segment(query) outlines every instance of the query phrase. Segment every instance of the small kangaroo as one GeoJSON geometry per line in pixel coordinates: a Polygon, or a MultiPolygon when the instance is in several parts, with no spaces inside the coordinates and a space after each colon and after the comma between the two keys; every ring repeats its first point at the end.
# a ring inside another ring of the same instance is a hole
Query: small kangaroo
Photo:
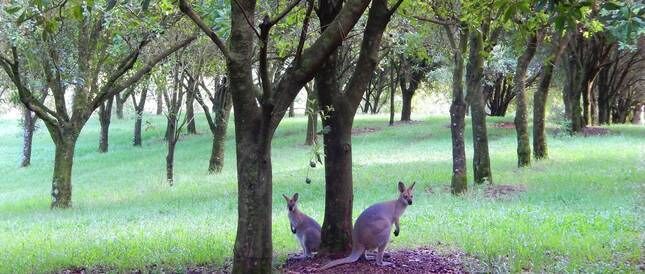
{"type": "Polygon", "coordinates": [[[405,210],[407,206],[412,204],[413,197],[412,192],[415,182],[407,189],[403,183],[399,181],[398,188],[400,194],[398,199],[375,204],[363,211],[356,221],[352,233],[353,244],[351,253],[348,257],[332,261],[323,266],[320,270],[328,269],[343,264],[355,262],[368,250],[378,249],[376,260],[377,265],[381,266],[392,265],[388,262],[383,262],[383,252],[390,238],[390,233],[393,223],[395,226],[394,235],[398,237],[400,230],[399,218],[405,210]]]}
{"type": "Polygon", "coordinates": [[[292,233],[294,233],[300,244],[303,250],[303,255],[298,258],[307,258],[313,256],[313,252],[318,250],[321,240],[321,226],[312,218],[301,212],[297,207],[298,193],[295,193],[292,199],[283,194],[284,199],[287,201],[288,215],[290,222],[290,226],[292,233]]]}

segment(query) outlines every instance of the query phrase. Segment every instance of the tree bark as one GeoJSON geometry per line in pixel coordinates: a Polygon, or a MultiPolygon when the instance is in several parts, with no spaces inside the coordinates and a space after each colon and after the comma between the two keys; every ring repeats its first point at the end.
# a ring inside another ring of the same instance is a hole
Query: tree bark
{"type": "Polygon", "coordinates": [[[32,146],[33,136],[37,119],[37,116],[34,115],[32,111],[25,107],[23,107],[23,125],[22,123],[23,129],[23,146],[21,162],[20,167],[28,167],[31,163],[32,146]]]}
{"type": "Polygon", "coordinates": [[[71,207],[72,189],[72,184],[71,180],[72,176],[72,170],[75,146],[78,134],[75,129],[61,128],[47,124],[47,126],[52,136],[55,146],[55,150],[54,169],[52,183],[52,199],[51,208],[67,208],[71,207]]]}
{"type": "Polygon", "coordinates": [[[401,121],[411,121],[411,111],[412,93],[408,92],[405,90],[403,90],[402,95],[402,106],[401,117],[401,121]]]}
{"type": "Polygon", "coordinates": [[[127,96],[123,98],[119,95],[117,94],[114,98],[116,102],[116,116],[118,120],[124,119],[124,113],[123,108],[124,110],[124,104],[127,98],[127,96]]]}
{"type": "Polygon", "coordinates": [[[189,84],[189,88],[187,89],[186,98],[186,115],[188,123],[187,124],[187,130],[188,134],[197,134],[194,111],[194,102],[197,85],[196,83],[192,83],[194,84],[189,84]]]}
{"type": "Polygon", "coordinates": [[[109,128],[111,121],[112,106],[115,97],[120,97],[117,95],[109,99],[104,103],[100,105],[99,112],[100,132],[99,143],[99,149],[98,149],[100,153],[105,153],[108,151],[109,141],[109,128]]]}
{"type": "MultiPolygon", "coordinates": [[[[325,211],[321,234],[320,252],[326,254],[344,253],[351,249],[351,242],[353,189],[351,163],[351,122],[347,123],[343,121],[345,113],[340,113],[342,110],[335,103],[346,103],[334,98],[340,94],[340,86],[337,75],[339,70],[338,49],[335,49],[327,58],[315,76],[315,89],[318,93],[319,107],[324,111],[332,107],[333,111],[324,112],[328,117],[322,119],[323,128],[329,127],[331,131],[323,135],[325,159],[325,211]],[[350,134],[346,135],[348,126],[350,134]]],[[[323,0],[319,2],[318,15],[322,33],[331,22],[332,22],[339,12],[342,6],[342,1],[323,0]]]]}
{"type": "Polygon", "coordinates": [[[157,87],[156,90],[156,109],[155,114],[157,115],[161,115],[163,112],[163,94],[157,87]]]}
{"type": "Polygon", "coordinates": [[[526,74],[530,63],[535,53],[537,46],[539,33],[537,34],[532,34],[528,39],[526,48],[523,54],[518,58],[513,83],[513,93],[515,93],[516,99],[516,113],[514,121],[517,134],[517,145],[518,167],[530,166],[531,157],[531,153],[528,126],[528,114],[527,97],[525,89],[526,74]]]}
{"type": "Polygon", "coordinates": [[[148,89],[147,79],[145,84],[140,94],[139,102],[137,102],[134,94],[132,94],[132,98],[133,104],[135,111],[135,123],[134,127],[133,146],[142,146],[142,118],[145,107],[148,89]]]}
{"type": "MultiPolygon", "coordinates": [[[[353,191],[351,129],[355,115],[370,80],[379,61],[379,51],[382,35],[396,7],[388,11],[387,0],[374,0],[370,8],[359,55],[355,68],[342,92],[337,79],[337,53],[331,54],[319,70],[315,80],[321,109],[333,108],[323,120],[323,128],[329,129],[324,135],[326,193],[325,200],[325,216],[322,227],[321,236],[321,253],[345,253],[351,249],[352,229],[352,213],[353,191]]],[[[337,15],[339,6],[330,3],[320,2],[319,15],[321,25],[325,26],[337,15]]]]}
{"type": "Polygon", "coordinates": [[[567,37],[562,37],[559,33],[555,32],[553,34],[553,40],[548,57],[543,66],[543,73],[536,91],[534,94],[533,115],[533,142],[534,158],[537,160],[548,158],[548,149],[546,139],[545,121],[546,119],[546,106],[549,89],[555,66],[563,52],[567,44],[567,37]]]}
{"type": "MultiPolygon", "coordinates": [[[[166,167],[166,178],[169,185],[172,186],[174,185],[174,152],[175,154],[176,141],[173,134],[172,133],[170,138],[167,142],[167,146],[166,167]]],[[[170,124],[176,124],[174,123],[170,122],[172,123],[170,124]]]]}
{"type": "Polygon", "coordinates": [[[449,25],[443,25],[453,50],[452,100],[450,110],[451,124],[452,156],[453,164],[452,168],[451,193],[457,195],[467,191],[467,170],[465,150],[465,142],[464,138],[466,105],[463,88],[464,59],[462,55],[466,52],[468,32],[464,29],[458,34],[459,40],[458,44],[454,41],[456,35],[459,30],[453,31],[449,25]]]}
{"type": "Polygon", "coordinates": [[[212,150],[210,159],[209,164],[209,173],[220,173],[223,167],[224,163],[224,152],[226,135],[228,123],[231,107],[231,98],[230,93],[227,92],[225,96],[225,101],[223,105],[218,107],[218,109],[213,111],[216,113],[215,121],[216,119],[215,126],[213,133],[213,139],[212,150]]]}
{"type": "Polygon", "coordinates": [[[481,54],[483,50],[483,39],[482,34],[478,31],[474,30],[469,32],[469,42],[470,46],[468,62],[466,70],[467,92],[467,99],[471,108],[474,153],[473,158],[474,180],[476,184],[488,183],[492,184],[493,182],[490,164],[487,133],[486,116],[484,105],[485,104],[482,92],[483,58],[481,54]]]}
{"type": "Polygon", "coordinates": [[[289,108],[288,115],[289,118],[295,117],[295,114],[294,103],[292,102],[289,108]]]}

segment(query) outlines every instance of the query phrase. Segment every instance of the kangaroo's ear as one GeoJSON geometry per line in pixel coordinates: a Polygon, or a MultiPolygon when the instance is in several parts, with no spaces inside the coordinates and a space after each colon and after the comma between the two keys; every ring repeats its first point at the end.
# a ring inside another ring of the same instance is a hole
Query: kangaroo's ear
{"type": "Polygon", "coordinates": [[[416,182],[417,181],[413,182],[411,186],[410,185],[409,189],[412,190],[416,183],[416,182]]]}
{"type": "Polygon", "coordinates": [[[398,189],[402,194],[405,190],[405,186],[404,183],[400,181],[399,183],[398,181],[398,189]]]}
{"type": "Polygon", "coordinates": [[[296,192],[293,196],[293,201],[296,202],[298,200],[299,194],[297,193],[296,192]]]}
{"type": "Polygon", "coordinates": [[[282,194],[283,198],[288,202],[290,201],[289,197],[284,194],[282,194]]]}

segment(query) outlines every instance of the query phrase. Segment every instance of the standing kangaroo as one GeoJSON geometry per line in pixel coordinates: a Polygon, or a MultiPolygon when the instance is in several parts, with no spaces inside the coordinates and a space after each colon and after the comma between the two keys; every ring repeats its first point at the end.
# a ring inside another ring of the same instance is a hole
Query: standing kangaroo
{"type": "Polygon", "coordinates": [[[368,250],[378,249],[376,260],[377,264],[381,266],[392,265],[388,262],[383,262],[383,252],[390,238],[390,233],[393,223],[395,226],[394,235],[398,237],[400,230],[399,218],[405,210],[407,206],[412,204],[412,192],[415,182],[407,190],[403,183],[399,181],[398,188],[400,194],[398,199],[390,201],[375,204],[363,211],[356,221],[352,233],[353,242],[351,254],[347,257],[329,262],[320,269],[323,270],[343,264],[355,262],[368,250]]]}
{"type": "Polygon", "coordinates": [[[321,241],[321,227],[314,219],[299,211],[297,207],[298,193],[295,193],[292,199],[283,194],[284,199],[287,201],[288,215],[290,222],[290,226],[292,233],[294,233],[300,244],[303,250],[303,255],[299,258],[305,258],[313,256],[312,252],[317,251],[321,241]]]}

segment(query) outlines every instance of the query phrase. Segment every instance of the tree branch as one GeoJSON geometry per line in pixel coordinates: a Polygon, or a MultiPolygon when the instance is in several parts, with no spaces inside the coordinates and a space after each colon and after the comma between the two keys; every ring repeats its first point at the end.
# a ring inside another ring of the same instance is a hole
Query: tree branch
{"type": "MultiPolygon", "coordinates": [[[[178,50],[190,44],[196,39],[197,35],[191,35],[191,36],[171,46],[162,52],[154,56],[144,63],[142,67],[133,74],[132,76],[121,83],[117,84],[114,82],[104,85],[92,102],[89,109],[87,109],[90,115],[100,104],[104,100],[119,93],[119,92],[135,83],[145,75],[150,72],[155,65],[168,56],[178,50]]],[[[120,68],[125,71],[121,75],[132,68],[137,58],[138,54],[137,52],[132,62],[127,62],[125,66],[120,68]]]]}
{"type": "Polygon", "coordinates": [[[190,18],[194,23],[198,25],[201,30],[213,41],[227,60],[230,60],[230,54],[227,48],[224,43],[215,32],[206,25],[199,15],[194,12],[186,0],[180,0],[179,3],[180,10],[190,18]]]}

